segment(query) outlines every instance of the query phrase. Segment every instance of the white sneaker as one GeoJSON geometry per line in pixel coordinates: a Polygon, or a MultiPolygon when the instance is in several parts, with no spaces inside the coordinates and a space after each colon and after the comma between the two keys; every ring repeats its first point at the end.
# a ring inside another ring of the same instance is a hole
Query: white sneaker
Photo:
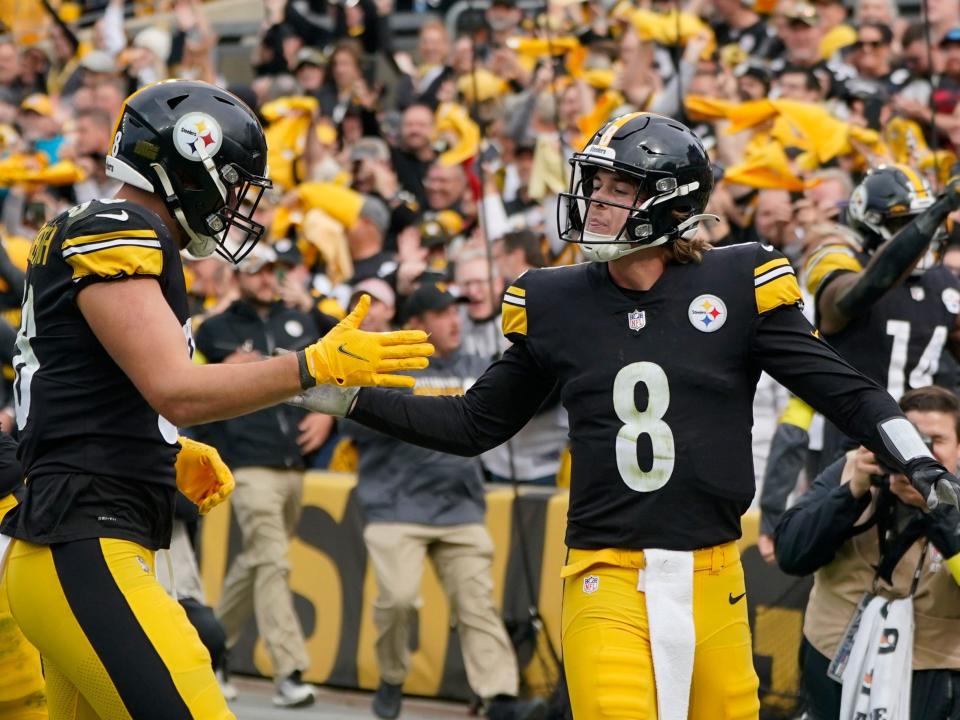
{"type": "Polygon", "coordinates": [[[312,705],[316,699],[316,690],[312,685],[303,682],[299,669],[276,684],[276,693],[273,698],[273,705],[280,707],[301,707],[312,705]]]}
{"type": "Polygon", "coordinates": [[[237,698],[238,694],[236,687],[232,685],[227,675],[223,670],[218,668],[215,672],[216,677],[222,693],[225,699],[229,702],[233,702],[237,698]]]}

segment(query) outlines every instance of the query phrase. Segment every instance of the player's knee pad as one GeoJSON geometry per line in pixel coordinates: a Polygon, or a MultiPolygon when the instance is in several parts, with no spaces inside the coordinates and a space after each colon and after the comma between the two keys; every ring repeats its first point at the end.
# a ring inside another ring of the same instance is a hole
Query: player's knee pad
{"type": "Polygon", "coordinates": [[[656,696],[655,687],[652,683],[649,655],[638,649],[607,647],[600,650],[595,657],[595,665],[592,669],[582,668],[581,670],[594,673],[594,696],[598,720],[646,720],[655,716],[656,696]]]}

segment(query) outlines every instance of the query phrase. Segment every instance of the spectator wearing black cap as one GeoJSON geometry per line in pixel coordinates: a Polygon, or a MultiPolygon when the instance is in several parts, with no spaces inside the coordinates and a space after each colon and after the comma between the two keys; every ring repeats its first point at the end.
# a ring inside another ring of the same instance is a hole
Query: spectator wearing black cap
{"type": "Polygon", "coordinates": [[[762,99],[769,95],[772,81],[771,74],[765,66],[755,62],[747,61],[736,67],[734,74],[737,80],[737,93],[740,100],[745,102],[762,99]]]}
{"type": "MultiPolygon", "coordinates": [[[[424,560],[429,557],[453,606],[468,681],[473,691],[485,701],[489,718],[520,720],[543,710],[541,701],[518,701],[518,667],[516,657],[494,602],[491,572],[493,543],[483,523],[485,504],[482,474],[478,460],[418,448],[346,420],[342,431],[356,440],[359,462],[357,496],[367,521],[364,538],[378,584],[378,596],[374,603],[374,621],[377,627],[376,653],[381,680],[373,700],[373,712],[379,718],[395,718],[400,714],[403,683],[410,670],[410,634],[416,619],[424,560]]],[[[433,395],[462,395],[487,364],[484,359],[461,352],[458,301],[442,284],[422,284],[408,299],[403,307],[408,327],[427,330],[436,349],[428,370],[417,373],[417,386],[410,392],[433,395]]]]}

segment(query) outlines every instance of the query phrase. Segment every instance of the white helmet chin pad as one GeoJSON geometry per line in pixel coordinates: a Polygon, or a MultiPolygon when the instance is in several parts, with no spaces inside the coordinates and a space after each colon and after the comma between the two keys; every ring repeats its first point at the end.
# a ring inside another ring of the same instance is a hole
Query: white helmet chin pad
{"type": "Polygon", "coordinates": [[[194,257],[199,259],[210,256],[216,251],[217,243],[215,239],[209,236],[195,234],[189,227],[184,220],[177,219],[190,237],[186,247],[187,251],[194,257]]]}
{"type": "Polygon", "coordinates": [[[668,236],[662,236],[651,242],[641,244],[622,242],[613,242],[618,236],[609,236],[583,231],[583,239],[580,243],[581,252],[588,261],[595,262],[608,262],[644,249],[661,245],[667,242],[668,236]]]}

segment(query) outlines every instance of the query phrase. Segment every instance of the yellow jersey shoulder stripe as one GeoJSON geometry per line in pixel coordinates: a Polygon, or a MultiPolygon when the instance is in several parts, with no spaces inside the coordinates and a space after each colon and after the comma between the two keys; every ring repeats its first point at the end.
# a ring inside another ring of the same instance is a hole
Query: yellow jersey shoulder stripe
{"type": "Polygon", "coordinates": [[[61,245],[62,250],[92,243],[96,243],[120,239],[158,239],[157,233],[151,229],[126,229],[105,233],[101,233],[85,235],[66,239],[61,245]]]}
{"type": "Polygon", "coordinates": [[[139,241],[113,241],[105,243],[98,243],[97,247],[64,255],[65,260],[73,270],[72,281],[77,282],[89,276],[97,276],[107,278],[139,275],[160,276],[163,266],[163,254],[158,240],[143,240],[139,241]]]}
{"type": "Polygon", "coordinates": [[[507,301],[506,295],[502,307],[502,331],[504,336],[508,337],[512,334],[516,334],[526,336],[528,331],[527,324],[527,317],[525,305],[525,301],[521,300],[516,303],[507,301]]]}
{"type": "Polygon", "coordinates": [[[754,269],[754,275],[757,277],[773,269],[789,265],[789,259],[782,257],[763,264],[754,269]]]}
{"type": "Polygon", "coordinates": [[[526,290],[524,288],[512,285],[506,289],[506,294],[513,295],[520,298],[525,298],[526,294],[526,290]]]}
{"type": "Polygon", "coordinates": [[[775,275],[779,269],[769,272],[770,277],[760,284],[755,286],[755,299],[758,313],[763,314],[779,307],[787,305],[796,305],[803,302],[796,276],[791,269],[785,271],[775,275]]]}
{"type": "Polygon", "coordinates": [[[836,271],[860,272],[864,269],[855,253],[846,245],[832,244],[820,248],[810,256],[805,265],[804,272],[805,285],[811,294],[816,294],[825,278],[836,271]]]}

